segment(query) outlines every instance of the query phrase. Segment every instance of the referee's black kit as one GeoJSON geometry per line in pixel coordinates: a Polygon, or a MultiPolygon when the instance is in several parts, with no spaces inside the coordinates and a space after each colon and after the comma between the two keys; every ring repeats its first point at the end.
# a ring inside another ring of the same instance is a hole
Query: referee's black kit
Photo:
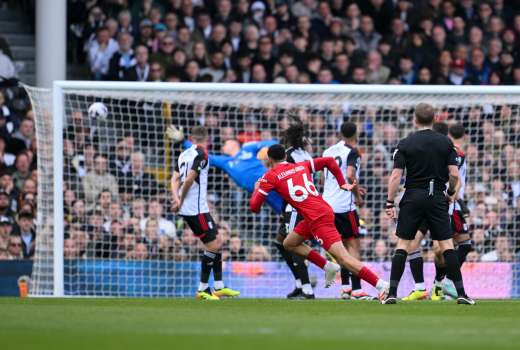
{"type": "Polygon", "coordinates": [[[457,165],[456,159],[457,154],[453,144],[447,137],[430,129],[424,129],[413,133],[404,139],[400,141],[394,155],[394,168],[406,169],[406,179],[405,186],[406,190],[400,202],[397,229],[397,237],[407,240],[413,240],[423,220],[428,224],[432,239],[437,240],[444,240],[452,238],[452,232],[448,210],[449,204],[445,194],[447,181],[449,180],[448,165],[457,165]]]}

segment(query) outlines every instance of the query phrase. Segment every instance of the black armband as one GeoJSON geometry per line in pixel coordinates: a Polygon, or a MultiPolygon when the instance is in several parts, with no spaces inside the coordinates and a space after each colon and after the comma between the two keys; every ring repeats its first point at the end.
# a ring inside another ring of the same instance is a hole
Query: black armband
{"type": "Polygon", "coordinates": [[[454,195],[456,192],[455,190],[451,190],[451,192],[449,188],[447,191],[448,196],[450,196],[450,197],[454,195]]]}
{"type": "Polygon", "coordinates": [[[387,200],[386,203],[386,209],[390,209],[395,207],[394,201],[392,200],[387,200]]]}

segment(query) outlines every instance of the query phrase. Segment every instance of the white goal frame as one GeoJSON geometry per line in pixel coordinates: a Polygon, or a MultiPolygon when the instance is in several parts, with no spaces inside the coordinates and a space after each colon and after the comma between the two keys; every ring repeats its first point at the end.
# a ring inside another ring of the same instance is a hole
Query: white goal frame
{"type": "Polygon", "coordinates": [[[262,93],[325,94],[354,94],[403,95],[466,95],[470,94],[498,96],[516,94],[520,95],[520,86],[458,86],[436,85],[407,86],[399,85],[315,85],[293,84],[243,84],[221,83],[181,83],[125,82],[72,81],[55,81],[53,85],[53,180],[54,184],[53,207],[54,230],[53,235],[53,275],[53,297],[64,297],[64,235],[63,214],[63,166],[64,162],[63,147],[63,128],[65,117],[64,95],[68,90],[93,89],[106,92],[111,90],[126,91],[150,91],[159,93],[164,92],[193,92],[262,93]]]}

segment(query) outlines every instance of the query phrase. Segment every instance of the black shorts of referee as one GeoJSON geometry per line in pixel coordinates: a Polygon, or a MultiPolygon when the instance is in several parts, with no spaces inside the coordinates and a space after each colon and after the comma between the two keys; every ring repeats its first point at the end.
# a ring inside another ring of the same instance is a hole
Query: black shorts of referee
{"type": "Polygon", "coordinates": [[[434,191],[431,196],[427,189],[414,188],[406,190],[399,204],[399,212],[397,224],[397,236],[402,239],[407,240],[413,240],[417,232],[425,222],[430,232],[432,239],[441,241],[452,238],[452,229],[448,210],[449,206],[448,200],[444,192],[439,190],[434,191]]]}

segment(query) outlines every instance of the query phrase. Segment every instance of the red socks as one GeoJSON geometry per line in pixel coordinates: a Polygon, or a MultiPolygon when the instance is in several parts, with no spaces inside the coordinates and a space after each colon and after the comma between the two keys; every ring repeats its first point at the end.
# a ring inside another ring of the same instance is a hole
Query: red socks
{"type": "Polygon", "coordinates": [[[319,267],[323,269],[327,262],[327,260],[322,256],[320,254],[313,250],[311,250],[307,257],[308,260],[319,267]]]}
{"type": "Polygon", "coordinates": [[[367,282],[373,286],[376,287],[379,278],[372,270],[367,267],[363,266],[359,272],[358,275],[359,278],[367,282]]]}

